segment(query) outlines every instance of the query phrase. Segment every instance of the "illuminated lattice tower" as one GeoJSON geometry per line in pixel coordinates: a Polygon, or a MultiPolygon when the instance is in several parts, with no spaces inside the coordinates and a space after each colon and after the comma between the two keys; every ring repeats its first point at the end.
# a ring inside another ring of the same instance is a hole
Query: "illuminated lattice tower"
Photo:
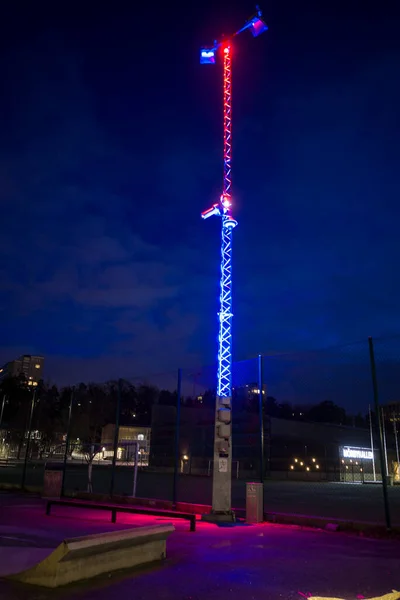
{"type": "Polygon", "coordinates": [[[231,171],[232,147],[232,88],[231,39],[247,29],[256,37],[268,28],[261,19],[262,13],[257,6],[257,13],[238,31],[229,40],[222,43],[215,42],[214,47],[201,48],[200,59],[201,64],[215,64],[217,51],[222,49],[223,59],[223,162],[224,168],[222,193],[217,203],[202,213],[202,218],[206,219],[214,215],[221,217],[221,262],[219,323],[217,389],[214,446],[213,480],[212,518],[221,518],[230,520],[234,518],[231,508],[231,473],[232,451],[231,437],[232,409],[231,402],[232,388],[232,245],[233,229],[238,225],[232,214],[233,208],[231,171]]]}

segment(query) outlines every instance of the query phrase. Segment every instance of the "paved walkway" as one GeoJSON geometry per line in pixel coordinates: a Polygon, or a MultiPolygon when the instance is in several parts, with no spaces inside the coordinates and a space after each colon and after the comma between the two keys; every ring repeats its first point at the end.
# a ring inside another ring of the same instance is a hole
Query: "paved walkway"
{"type": "MultiPolygon", "coordinates": [[[[218,527],[208,524],[199,523],[197,533],[189,533],[186,523],[177,520],[174,524],[177,530],[168,540],[168,560],[160,566],[127,574],[106,576],[85,584],[56,591],[25,587],[0,580],[0,600],[119,600],[126,597],[141,600],[292,600],[299,600],[310,595],[351,600],[376,597],[400,588],[400,541],[376,540],[336,533],[267,524],[255,526],[218,527]]],[[[53,549],[64,538],[149,524],[163,521],[155,518],[120,514],[118,525],[111,525],[107,514],[64,508],[56,508],[52,517],[44,516],[44,502],[30,498],[0,494],[0,555],[2,562],[23,548],[53,549]]]]}

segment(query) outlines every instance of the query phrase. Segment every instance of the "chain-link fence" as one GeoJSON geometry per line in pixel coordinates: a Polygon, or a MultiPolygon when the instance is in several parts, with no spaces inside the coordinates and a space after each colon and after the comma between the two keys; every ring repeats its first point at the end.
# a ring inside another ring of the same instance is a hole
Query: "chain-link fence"
{"type": "MultiPolygon", "coordinates": [[[[400,337],[365,341],[319,351],[258,356],[232,365],[232,507],[245,507],[245,481],[264,480],[266,513],[287,513],[375,523],[400,524],[399,424],[400,418],[400,399],[398,389],[400,354],[400,337]]],[[[31,489],[41,489],[46,468],[61,468],[63,493],[69,495],[88,493],[109,497],[137,497],[168,501],[171,505],[180,502],[211,505],[217,366],[155,374],[147,378],[122,379],[99,385],[91,384],[60,390],[39,385],[34,391],[17,382],[3,382],[0,422],[0,483],[31,489]]]]}

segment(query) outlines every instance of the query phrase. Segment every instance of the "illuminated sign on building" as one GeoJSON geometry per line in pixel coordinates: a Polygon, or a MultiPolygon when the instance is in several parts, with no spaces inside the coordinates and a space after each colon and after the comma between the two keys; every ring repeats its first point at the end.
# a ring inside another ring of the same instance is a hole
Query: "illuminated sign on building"
{"type": "Polygon", "coordinates": [[[368,460],[373,460],[373,452],[369,448],[350,447],[346,446],[341,448],[341,455],[345,458],[351,459],[368,460]]]}

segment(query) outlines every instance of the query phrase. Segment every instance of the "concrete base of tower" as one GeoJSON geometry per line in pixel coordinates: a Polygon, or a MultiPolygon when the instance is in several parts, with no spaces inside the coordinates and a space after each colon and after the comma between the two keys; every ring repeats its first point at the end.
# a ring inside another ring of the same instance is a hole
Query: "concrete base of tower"
{"type": "Polygon", "coordinates": [[[213,509],[210,513],[202,515],[201,520],[206,522],[215,523],[236,523],[236,517],[234,511],[230,510],[231,511],[213,511],[213,509]]]}

